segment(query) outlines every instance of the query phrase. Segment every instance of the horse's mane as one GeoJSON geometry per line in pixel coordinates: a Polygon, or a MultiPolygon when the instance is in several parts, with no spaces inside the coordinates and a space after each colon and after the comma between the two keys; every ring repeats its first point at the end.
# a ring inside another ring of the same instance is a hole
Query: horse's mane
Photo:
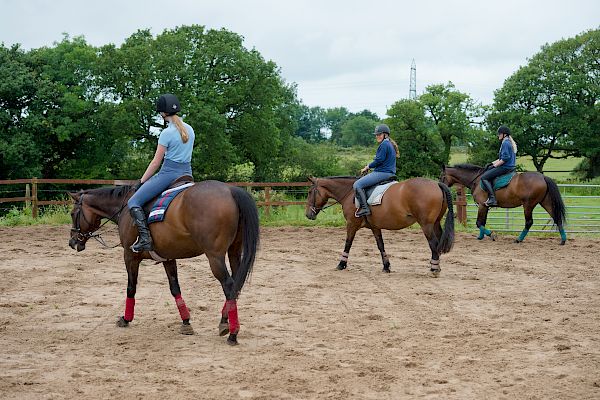
{"type": "Polygon", "coordinates": [[[356,176],[326,176],[328,177],[323,177],[320,179],[355,179],[355,180],[360,178],[356,176]]]}
{"type": "Polygon", "coordinates": [[[81,192],[85,194],[88,193],[101,196],[103,197],[107,197],[119,199],[125,196],[131,190],[132,186],[128,185],[122,185],[124,186],[108,187],[104,187],[85,190],[81,192]]]}
{"type": "Polygon", "coordinates": [[[463,163],[461,164],[457,164],[451,167],[453,168],[460,169],[464,169],[477,172],[483,169],[482,167],[472,164],[467,163],[463,163]]]}

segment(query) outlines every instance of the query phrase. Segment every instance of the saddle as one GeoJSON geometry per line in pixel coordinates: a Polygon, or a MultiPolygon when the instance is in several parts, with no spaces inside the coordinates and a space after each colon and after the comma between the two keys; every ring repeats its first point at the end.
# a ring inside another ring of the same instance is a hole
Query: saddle
{"type": "MultiPolygon", "coordinates": [[[[384,194],[387,189],[398,181],[396,176],[394,176],[375,185],[366,188],[365,192],[367,199],[367,204],[372,206],[381,204],[382,200],[384,194]]],[[[356,198],[355,201],[356,208],[359,208],[360,206],[356,198]]]]}
{"type": "Polygon", "coordinates": [[[148,217],[148,223],[159,222],[164,220],[165,214],[168,207],[175,197],[186,189],[194,185],[193,177],[189,176],[183,176],[170,183],[172,184],[156,198],[149,202],[143,207],[148,217]]]}
{"type": "MultiPolygon", "coordinates": [[[[492,183],[494,191],[501,189],[507,186],[508,186],[512,179],[516,174],[515,170],[510,172],[503,175],[501,175],[494,179],[492,183]]],[[[480,181],[480,188],[484,190],[486,190],[485,189],[480,181]]]]}

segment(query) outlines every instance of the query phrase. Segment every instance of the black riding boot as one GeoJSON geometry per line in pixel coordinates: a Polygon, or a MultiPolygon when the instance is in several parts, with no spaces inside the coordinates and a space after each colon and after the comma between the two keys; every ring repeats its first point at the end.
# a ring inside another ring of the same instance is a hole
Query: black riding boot
{"type": "Polygon", "coordinates": [[[152,240],[146,219],[146,216],[142,208],[138,207],[134,207],[130,209],[130,213],[136,226],[137,226],[139,235],[137,241],[130,247],[133,252],[138,253],[144,251],[149,251],[153,250],[152,240]]]}
{"type": "Polygon", "coordinates": [[[357,217],[361,217],[370,215],[371,213],[369,208],[367,202],[366,194],[364,189],[356,188],[355,191],[355,195],[358,200],[359,204],[359,209],[355,212],[355,216],[357,217]]]}
{"type": "Polygon", "coordinates": [[[493,185],[487,180],[483,180],[481,181],[485,189],[488,193],[488,198],[485,202],[484,205],[487,207],[497,207],[498,205],[497,201],[495,197],[495,193],[493,189],[493,185]]]}

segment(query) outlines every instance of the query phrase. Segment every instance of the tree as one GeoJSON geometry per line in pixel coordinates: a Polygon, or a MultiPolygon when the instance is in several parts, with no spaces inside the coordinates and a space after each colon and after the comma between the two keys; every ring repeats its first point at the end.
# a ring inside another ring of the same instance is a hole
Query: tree
{"type": "Polygon", "coordinates": [[[453,83],[449,82],[447,85],[437,84],[427,86],[425,93],[420,96],[419,100],[424,107],[428,117],[431,118],[437,132],[441,138],[444,144],[444,154],[442,159],[449,159],[450,151],[453,140],[464,141],[468,134],[472,123],[476,124],[482,113],[481,106],[476,105],[468,94],[457,91],[453,83]]]}
{"type": "Polygon", "coordinates": [[[527,65],[522,67],[505,81],[504,86],[495,92],[493,110],[488,119],[488,126],[492,128],[502,123],[510,127],[519,146],[519,154],[531,156],[537,170],[541,172],[548,158],[565,158],[575,156],[586,157],[590,175],[600,173],[600,167],[596,167],[600,157],[600,139],[598,139],[598,102],[600,92],[600,30],[592,30],[571,38],[561,40],[550,45],[546,44],[529,61],[527,65]]]}
{"type": "Polygon", "coordinates": [[[358,146],[367,146],[373,144],[374,138],[373,134],[377,121],[368,117],[361,115],[357,116],[353,116],[348,118],[341,128],[341,133],[340,144],[345,147],[358,146]]]}
{"type": "Polygon", "coordinates": [[[435,131],[434,125],[426,118],[424,106],[418,101],[404,99],[393,104],[387,112],[388,117],[385,121],[389,126],[392,138],[397,142],[399,149],[399,158],[397,162],[397,175],[403,179],[418,176],[428,176],[434,178],[438,178],[442,165],[448,161],[444,157],[444,145],[440,137],[435,131]]]}
{"type": "Polygon", "coordinates": [[[295,135],[303,138],[306,142],[313,143],[318,143],[324,141],[323,131],[326,127],[325,116],[325,110],[320,107],[309,107],[302,104],[299,109],[301,112],[300,116],[298,117],[299,125],[295,135]]]}
{"type": "Polygon", "coordinates": [[[338,107],[336,108],[330,108],[326,110],[325,115],[325,121],[326,127],[331,131],[330,142],[339,144],[341,139],[342,133],[342,125],[344,124],[351,114],[346,108],[342,107],[338,107]]]}

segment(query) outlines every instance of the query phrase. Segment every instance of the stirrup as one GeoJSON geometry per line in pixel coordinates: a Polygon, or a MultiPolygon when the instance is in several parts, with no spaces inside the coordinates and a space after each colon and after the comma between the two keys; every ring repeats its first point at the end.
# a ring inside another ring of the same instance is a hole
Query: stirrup
{"type": "Polygon", "coordinates": [[[489,198],[484,202],[484,206],[489,207],[487,208],[497,207],[498,205],[497,201],[495,199],[492,203],[489,198]]]}
{"type": "Polygon", "coordinates": [[[355,214],[354,214],[356,218],[360,218],[364,216],[367,216],[371,214],[370,210],[367,208],[358,208],[355,212],[355,214]]]}
{"type": "Polygon", "coordinates": [[[138,235],[138,237],[135,243],[130,246],[130,249],[135,253],[140,253],[146,251],[152,251],[153,249],[153,244],[151,241],[146,243],[142,245],[139,244],[140,240],[138,235]],[[140,246],[140,248],[136,250],[136,246],[140,246]]]}

